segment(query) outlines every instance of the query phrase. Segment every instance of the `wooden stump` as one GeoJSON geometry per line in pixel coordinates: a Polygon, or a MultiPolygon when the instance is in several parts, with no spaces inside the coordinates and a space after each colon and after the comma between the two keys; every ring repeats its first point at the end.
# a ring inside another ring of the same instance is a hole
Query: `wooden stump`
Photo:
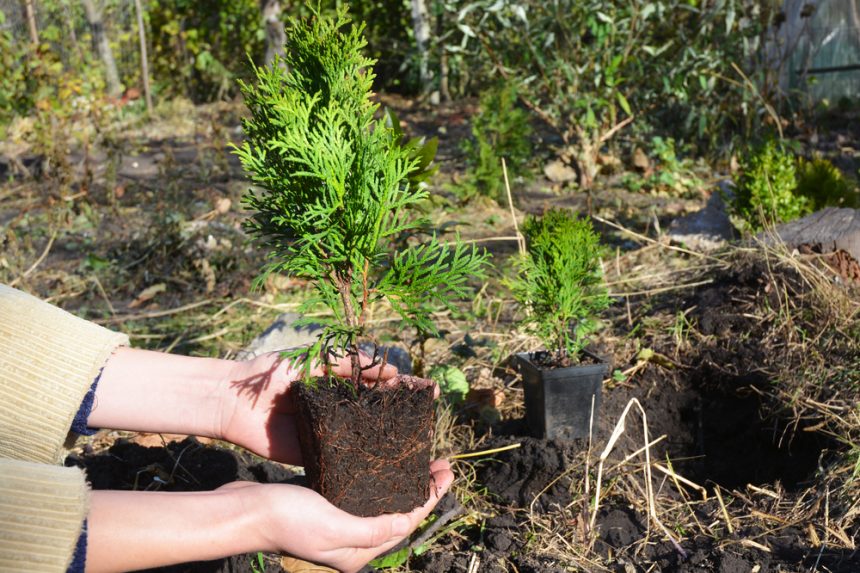
{"type": "Polygon", "coordinates": [[[826,262],[846,281],[860,284],[860,210],[856,209],[829,207],[800,219],[776,227],[776,234],[788,247],[798,249],[801,253],[825,255],[826,262]]]}

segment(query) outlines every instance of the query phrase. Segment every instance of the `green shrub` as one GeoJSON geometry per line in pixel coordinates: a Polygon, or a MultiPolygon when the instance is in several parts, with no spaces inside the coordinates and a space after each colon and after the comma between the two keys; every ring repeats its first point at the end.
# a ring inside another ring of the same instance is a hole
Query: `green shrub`
{"type": "Polygon", "coordinates": [[[791,220],[809,213],[812,209],[812,203],[807,197],[797,194],[796,163],[794,155],[775,140],[770,140],[762,145],[752,148],[740,159],[741,174],[738,180],[733,201],[734,210],[752,230],[760,230],[765,223],[773,224],[791,220]]]}
{"type": "Polygon", "coordinates": [[[797,165],[797,184],[796,193],[811,200],[813,210],[818,210],[828,206],[856,207],[858,203],[858,193],[845,178],[839,169],[826,159],[819,157],[815,157],[810,160],[800,158],[797,165]]]}
{"type": "Polygon", "coordinates": [[[262,25],[259,5],[256,0],[153,0],[146,11],[152,34],[150,41],[152,75],[159,90],[163,95],[172,96],[183,95],[197,102],[217,100],[235,94],[235,77],[247,79],[249,71],[248,58],[260,63],[264,54],[265,31],[262,25]]]}
{"type": "MultiPolygon", "coordinates": [[[[321,336],[309,352],[316,357],[330,349],[352,356],[352,381],[359,382],[358,340],[366,335],[366,321],[373,305],[385,301],[401,316],[403,326],[426,332],[437,332],[431,314],[440,307],[454,308],[452,300],[469,292],[469,280],[481,276],[487,255],[456,240],[452,247],[434,237],[396,249],[403,234],[418,233],[428,222],[415,214],[418,207],[428,196],[426,186],[415,184],[414,174],[426,169],[425,157],[382,117],[377,117],[378,105],[372,102],[373,61],[361,55],[365,44],[361,24],[347,29],[350,21],[345,8],[333,16],[291,21],[284,60],[256,70],[256,83],[240,82],[251,116],[242,122],[247,138],[236,152],[255,185],[243,199],[252,214],[246,228],[266,246],[268,262],[260,279],[275,271],[309,280],[314,293],[300,311],[306,313],[319,305],[329,308],[332,316],[313,320],[324,323],[321,336]]],[[[298,358],[303,348],[289,354],[298,358]]]]}
{"type": "Polygon", "coordinates": [[[516,87],[511,83],[505,83],[487,90],[481,97],[479,113],[473,119],[471,128],[473,138],[464,142],[464,148],[470,169],[467,184],[481,194],[504,201],[505,189],[501,158],[505,158],[509,179],[525,174],[532,154],[531,129],[527,112],[517,105],[518,99],[516,87]]]}
{"type": "Polygon", "coordinates": [[[637,192],[644,190],[659,193],[682,196],[693,196],[703,186],[703,182],[694,171],[695,164],[691,159],[678,157],[676,149],[677,145],[673,138],[665,138],[658,136],[653,136],[651,140],[649,156],[654,162],[654,169],[650,174],[626,173],[622,178],[622,184],[632,191],[637,192]]]}
{"type": "Polygon", "coordinates": [[[550,210],[541,217],[530,216],[525,221],[523,230],[527,243],[527,253],[518,262],[518,272],[512,288],[515,299],[526,312],[524,324],[529,331],[541,339],[546,349],[556,353],[559,358],[566,356],[575,361],[587,342],[587,337],[596,327],[595,315],[609,305],[610,301],[603,279],[599,256],[600,248],[599,236],[593,229],[589,219],[578,219],[571,212],[563,210],[550,210]]]}

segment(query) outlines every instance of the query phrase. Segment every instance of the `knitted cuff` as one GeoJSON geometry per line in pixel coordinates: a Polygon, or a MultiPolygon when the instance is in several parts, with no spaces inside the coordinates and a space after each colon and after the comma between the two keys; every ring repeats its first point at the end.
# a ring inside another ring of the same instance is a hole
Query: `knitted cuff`
{"type": "Polygon", "coordinates": [[[117,347],[128,343],[127,337],[91,323],[15,289],[0,284],[0,457],[54,463],[61,459],[65,440],[75,414],[102,367],[117,347]]]}
{"type": "Polygon", "coordinates": [[[0,459],[0,571],[29,571],[49,573],[62,573],[68,569],[80,539],[81,527],[88,509],[88,491],[83,472],[78,468],[69,468],[16,460],[0,459]]]}

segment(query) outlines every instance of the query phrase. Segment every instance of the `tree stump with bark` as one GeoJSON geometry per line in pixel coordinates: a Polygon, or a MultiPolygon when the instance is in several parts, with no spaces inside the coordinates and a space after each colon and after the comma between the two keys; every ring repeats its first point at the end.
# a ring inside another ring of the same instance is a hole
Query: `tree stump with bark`
{"type": "Polygon", "coordinates": [[[838,274],[847,281],[860,285],[860,209],[829,207],[797,220],[776,227],[776,235],[790,248],[796,249],[801,253],[822,255],[826,263],[838,274]]]}

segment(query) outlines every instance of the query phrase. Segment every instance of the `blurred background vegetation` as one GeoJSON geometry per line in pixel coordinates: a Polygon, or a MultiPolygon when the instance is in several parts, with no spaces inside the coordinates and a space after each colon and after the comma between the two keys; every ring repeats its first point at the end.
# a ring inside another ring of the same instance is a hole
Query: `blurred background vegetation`
{"type": "MultiPolygon", "coordinates": [[[[784,136],[785,127],[824,107],[856,105],[857,73],[813,73],[816,68],[860,60],[860,41],[841,26],[856,16],[847,3],[825,2],[803,4],[789,0],[554,0],[431,0],[355,1],[349,5],[355,21],[365,23],[369,54],[377,60],[377,89],[421,98],[432,103],[480,97],[479,119],[467,148],[475,172],[470,184],[487,195],[498,196],[498,157],[508,155],[513,172],[524,172],[524,151],[509,143],[528,133],[530,123],[550,132],[546,148],[576,172],[578,186],[588,189],[602,170],[601,156],[652,145],[671,145],[671,154],[726,161],[743,142],[784,136]]],[[[143,112],[148,97],[156,106],[180,98],[199,104],[238,98],[237,79],[249,77],[250,65],[268,62],[283,47],[283,22],[291,15],[310,13],[306,3],[271,0],[0,0],[0,135],[6,136],[15,118],[33,117],[35,122],[12,133],[43,146],[49,156],[51,136],[70,114],[87,115],[94,126],[109,120],[104,114],[126,115],[143,112]],[[143,80],[144,48],[148,85],[143,80]]],[[[320,0],[322,11],[336,10],[342,1],[320,0]]]]}

